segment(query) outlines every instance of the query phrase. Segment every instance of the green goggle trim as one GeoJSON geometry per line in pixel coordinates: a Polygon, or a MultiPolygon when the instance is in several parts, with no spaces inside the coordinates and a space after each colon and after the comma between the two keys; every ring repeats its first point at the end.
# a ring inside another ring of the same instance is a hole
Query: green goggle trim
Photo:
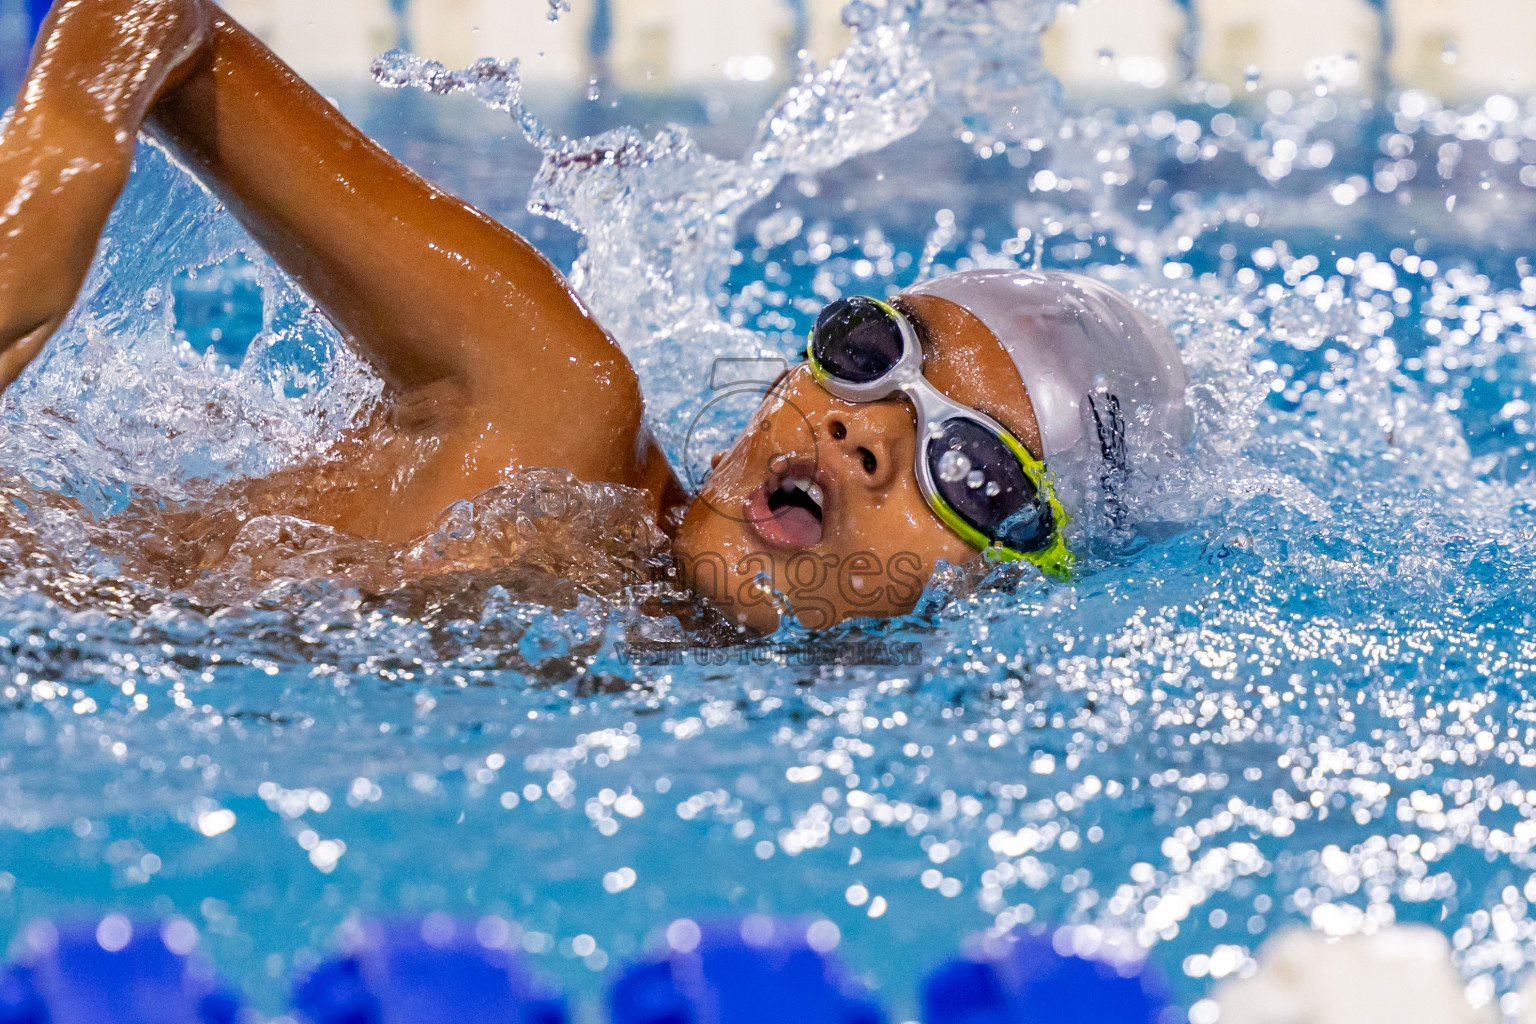
{"type": "MultiPolygon", "coordinates": [[[[922,488],[925,501],[936,517],[971,546],[990,559],[1001,562],[1026,561],[1038,567],[1045,574],[1059,580],[1070,580],[1076,558],[1066,546],[1062,532],[1070,519],[1057,497],[1047,469],[1012,433],[1000,426],[987,428],[1002,440],[1051,511],[1054,529],[1048,546],[1033,552],[1023,552],[1007,546],[988,536],[963,519],[936,490],[922,488]]],[[[834,376],[819,363],[814,353],[815,333],[813,328],[807,345],[806,356],[814,380],[821,386],[834,376]]],[[[891,317],[900,318],[903,314],[878,299],[872,300],[891,317]]],[[[926,446],[921,444],[915,458],[927,459],[926,446]]]]}
{"type": "Polygon", "coordinates": [[[947,525],[986,557],[1003,562],[1023,560],[1034,564],[1047,575],[1062,581],[1069,580],[1076,559],[1064,543],[1063,530],[1070,519],[1056,495],[1047,470],[1011,433],[1004,430],[997,434],[1017,458],[1023,470],[1051,511],[1054,526],[1049,544],[1045,548],[1032,552],[1018,551],[988,537],[965,521],[937,492],[925,496],[932,511],[947,525]]]}

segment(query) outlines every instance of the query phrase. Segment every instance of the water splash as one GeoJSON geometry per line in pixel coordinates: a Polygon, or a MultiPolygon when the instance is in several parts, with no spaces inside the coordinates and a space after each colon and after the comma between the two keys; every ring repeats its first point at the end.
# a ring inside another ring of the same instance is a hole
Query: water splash
{"type": "Polygon", "coordinates": [[[855,34],[846,49],[823,70],[808,69],[765,113],[743,158],[728,160],[705,153],[686,129],[670,124],[649,139],[629,126],[588,138],[556,138],[523,106],[516,62],[483,60],[459,72],[397,50],[375,63],[374,78],[386,87],[469,93],[493,109],[509,111],[545,157],[530,194],[530,208],[580,232],[584,250],[569,276],[599,321],[619,340],[652,393],[651,419],[664,446],[678,461],[685,427],[706,400],[709,368],[720,356],[772,355],[755,335],[730,323],[719,310],[718,295],[728,274],[740,218],[787,176],[813,177],[905,137],[921,124],[937,101],[977,146],[1031,140],[1054,128],[1054,81],[1044,70],[1037,37],[1054,15],[1055,0],[1015,0],[987,5],[958,0],[930,0],[918,13],[899,3],[851,3],[843,15],[855,34]],[[678,380],[697,382],[698,395],[659,385],[678,380]]]}
{"type": "Polygon", "coordinates": [[[921,4],[920,48],[935,81],[935,105],[953,125],[958,136],[985,157],[1000,153],[1009,145],[1036,146],[1053,135],[1060,122],[1060,84],[1046,69],[1040,36],[1054,21],[1058,0],[925,0],[921,4]]]}
{"type": "Polygon", "coordinates": [[[305,298],[288,283],[222,206],[158,149],[146,144],[135,159],[135,181],[115,210],[75,311],[0,406],[0,452],[6,466],[41,488],[69,493],[97,515],[119,509],[134,495],[156,500],[188,500],[209,482],[259,476],[316,454],[354,424],[378,395],[379,381],[305,298]],[[227,278],[247,271],[260,289],[261,311],[236,366],[193,348],[178,334],[174,279],[188,271],[227,278]]]}
{"type": "Polygon", "coordinates": [[[528,111],[521,101],[520,59],[499,60],[486,57],[463,69],[453,70],[438,61],[422,58],[401,48],[383,53],[372,64],[373,79],[384,88],[418,88],[435,95],[466,94],[491,109],[511,113],[529,141],[543,149],[549,142],[549,135],[535,115],[528,111]]]}

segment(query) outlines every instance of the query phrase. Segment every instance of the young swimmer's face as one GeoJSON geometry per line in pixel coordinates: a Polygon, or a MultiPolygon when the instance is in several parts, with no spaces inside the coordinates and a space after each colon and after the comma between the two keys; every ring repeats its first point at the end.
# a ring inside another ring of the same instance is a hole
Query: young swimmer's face
{"type": "MultiPolygon", "coordinates": [[[[852,616],[888,617],[910,611],[940,560],[957,565],[979,554],[933,514],[921,494],[913,468],[917,439],[913,409],[903,398],[854,405],[834,398],[815,383],[807,365],[791,370],[768,395],[743,434],[719,462],[682,524],[674,546],[691,586],[735,619],[762,633],[778,628],[778,612],[759,581],[763,577],[788,598],[803,623],[820,629],[852,616]]],[[[1037,454],[1040,450],[1039,431],[1028,396],[1011,359],[991,331],[962,307],[936,296],[910,295],[895,300],[923,337],[925,375],[941,392],[998,420],[1037,454]]]]}

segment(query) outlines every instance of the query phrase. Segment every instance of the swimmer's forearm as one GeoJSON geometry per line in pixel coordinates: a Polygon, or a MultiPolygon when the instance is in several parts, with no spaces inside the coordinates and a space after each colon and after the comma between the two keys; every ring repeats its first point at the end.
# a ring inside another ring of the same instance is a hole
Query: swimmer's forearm
{"type": "Polygon", "coordinates": [[[58,0],[41,26],[25,84],[19,95],[12,129],[28,133],[34,120],[66,119],[83,142],[88,135],[131,160],[138,130],[155,98],[185,75],[185,65],[207,34],[208,13],[205,0],[58,0]]]}
{"type": "Polygon", "coordinates": [[[33,61],[0,144],[0,390],[12,382],[62,322],[90,266],[101,231],[131,167],[137,132],[151,104],[176,76],[201,39],[206,21],[200,0],[79,0],[58,4],[42,25],[33,61]]]}

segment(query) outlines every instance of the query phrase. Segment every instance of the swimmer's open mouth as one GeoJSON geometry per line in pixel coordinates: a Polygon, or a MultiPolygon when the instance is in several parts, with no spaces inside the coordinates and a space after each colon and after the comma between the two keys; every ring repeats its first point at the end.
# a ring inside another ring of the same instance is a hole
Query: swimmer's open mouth
{"type": "Polygon", "coordinates": [[[822,485],[808,473],[791,472],[780,478],[775,486],[765,485],[757,490],[748,502],[747,519],[760,537],[774,546],[801,549],[815,545],[821,541],[826,500],[822,485]]]}
{"type": "Polygon", "coordinates": [[[822,509],[824,498],[821,488],[815,481],[801,477],[789,477],[768,496],[769,509],[777,516],[787,509],[801,509],[815,517],[818,523],[822,520],[823,513],[822,509]]]}

